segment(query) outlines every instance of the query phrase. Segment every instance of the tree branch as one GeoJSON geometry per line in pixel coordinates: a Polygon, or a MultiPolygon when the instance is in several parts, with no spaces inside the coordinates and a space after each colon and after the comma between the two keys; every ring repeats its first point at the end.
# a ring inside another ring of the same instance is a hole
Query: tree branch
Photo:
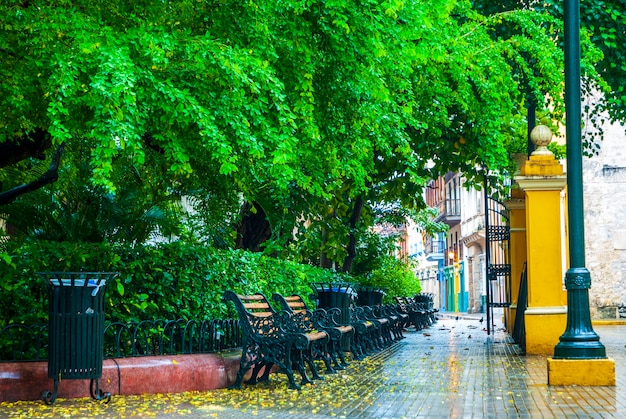
{"type": "Polygon", "coordinates": [[[41,160],[45,159],[45,151],[49,149],[52,145],[52,141],[49,133],[45,130],[38,128],[28,134],[7,142],[0,143],[0,168],[8,167],[21,161],[31,157],[41,160]]]}
{"type": "Polygon", "coordinates": [[[29,183],[21,185],[4,192],[0,193],[0,205],[8,204],[14,201],[18,197],[26,193],[39,189],[48,184],[55,182],[58,178],[58,170],[61,158],[64,148],[64,144],[62,144],[57,147],[48,170],[37,179],[29,183]]]}
{"type": "Polygon", "coordinates": [[[142,137],[142,139],[145,145],[149,148],[153,150],[162,155],[165,154],[165,150],[159,145],[157,143],[156,139],[149,133],[145,133],[142,137]]]}

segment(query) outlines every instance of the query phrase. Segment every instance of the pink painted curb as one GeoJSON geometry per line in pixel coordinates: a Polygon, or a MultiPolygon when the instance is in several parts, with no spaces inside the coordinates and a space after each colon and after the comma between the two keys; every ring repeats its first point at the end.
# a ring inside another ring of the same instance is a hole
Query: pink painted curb
{"type": "MultiPolygon", "coordinates": [[[[240,353],[227,354],[200,354],[165,356],[150,356],[104,360],[102,376],[98,381],[99,387],[102,391],[117,395],[169,393],[178,393],[188,391],[203,391],[224,388],[233,383],[239,369],[240,353]]],[[[47,361],[41,362],[18,362],[0,363],[0,401],[39,400],[43,391],[53,391],[54,381],[48,377],[47,361]]],[[[74,379],[59,381],[58,398],[73,398],[90,397],[90,380],[79,380],[74,379]]]]}

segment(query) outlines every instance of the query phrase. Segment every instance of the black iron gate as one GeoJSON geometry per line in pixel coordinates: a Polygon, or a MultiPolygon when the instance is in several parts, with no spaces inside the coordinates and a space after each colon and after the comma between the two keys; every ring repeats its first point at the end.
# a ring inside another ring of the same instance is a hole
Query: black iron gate
{"type": "Polygon", "coordinates": [[[488,195],[487,180],[485,180],[485,220],[486,242],[485,256],[486,276],[486,306],[487,333],[491,335],[493,324],[493,309],[508,307],[510,303],[510,281],[511,271],[509,247],[510,237],[510,229],[508,212],[504,204],[497,199],[488,195]]]}

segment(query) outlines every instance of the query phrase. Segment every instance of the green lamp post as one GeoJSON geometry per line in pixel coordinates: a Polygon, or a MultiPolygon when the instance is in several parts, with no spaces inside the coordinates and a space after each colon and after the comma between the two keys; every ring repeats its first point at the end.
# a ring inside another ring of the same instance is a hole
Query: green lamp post
{"type": "Polygon", "coordinates": [[[580,54],[580,7],[579,0],[564,0],[565,101],[566,113],[567,163],[567,183],[570,266],[565,275],[565,284],[567,291],[567,324],[565,332],[559,338],[560,342],[555,346],[554,359],[593,359],[606,358],[606,351],[592,327],[589,306],[589,297],[588,290],[591,284],[591,276],[585,265],[584,215],[583,202],[581,123],[580,54]]]}

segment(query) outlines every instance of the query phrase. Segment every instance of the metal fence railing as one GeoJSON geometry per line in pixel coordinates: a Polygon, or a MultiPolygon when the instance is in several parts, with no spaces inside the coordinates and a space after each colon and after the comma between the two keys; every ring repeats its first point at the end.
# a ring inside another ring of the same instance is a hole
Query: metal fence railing
{"type": "MultiPolygon", "coordinates": [[[[241,347],[241,331],[238,319],[214,320],[169,320],[157,319],[130,323],[106,322],[104,332],[104,357],[109,358],[206,353],[213,353],[241,347]]],[[[35,325],[11,324],[0,329],[0,362],[31,361],[42,361],[48,359],[48,323],[35,325]]]]}
{"type": "Polygon", "coordinates": [[[48,323],[42,323],[33,325],[19,324],[10,324],[0,330],[0,361],[30,361],[47,360],[48,354],[48,323]]]}

